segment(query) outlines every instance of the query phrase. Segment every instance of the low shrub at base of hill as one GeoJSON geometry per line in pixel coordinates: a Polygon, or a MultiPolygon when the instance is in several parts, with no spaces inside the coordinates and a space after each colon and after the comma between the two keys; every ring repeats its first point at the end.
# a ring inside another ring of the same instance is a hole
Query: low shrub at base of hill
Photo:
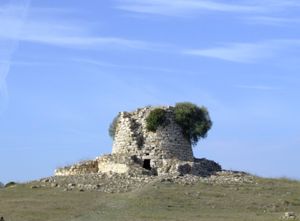
{"type": "Polygon", "coordinates": [[[12,181],[10,182],[9,182],[5,184],[5,188],[14,186],[18,183],[12,181]]]}

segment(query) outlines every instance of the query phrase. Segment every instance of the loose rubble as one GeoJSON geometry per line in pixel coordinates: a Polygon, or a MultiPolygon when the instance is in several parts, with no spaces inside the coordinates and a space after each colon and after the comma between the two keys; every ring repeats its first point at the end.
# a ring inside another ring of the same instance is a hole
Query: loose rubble
{"type": "Polygon", "coordinates": [[[105,173],[89,174],[62,176],[56,176],[45,178],[40,180],[41,185],[33,184],[33,186],[55,188],[59,188],[65,191],[99,191],[109,193],[119,193],[132,191],[143,187],[148,184],[163,183],[170,183],[184,185],[193,185],[199,183],[203,183],[219,185],[236,185],[251,184],[255,183],[254,176],[243,172],[229,171],[224,170],[205,177],[188,174],[182,176],[180,175],[168,174],[160,176],[151,176],[147,175],[139,176],[135,176],[131,174],[105,173]]]}
{"type": "Polygon", "coordinates": [[[283,220],[296,220],[297,218],[297,214],[296,216],[295,212],[285,212],[283,216],[280,218],[283,220]]]}

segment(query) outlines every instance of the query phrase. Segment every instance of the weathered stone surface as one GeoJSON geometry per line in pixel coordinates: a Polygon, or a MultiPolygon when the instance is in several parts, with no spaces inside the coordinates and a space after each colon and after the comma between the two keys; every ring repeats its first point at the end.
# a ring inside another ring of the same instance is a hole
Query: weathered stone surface
{"type": "Polygon", "coordinates": [[[296,220],[297,218],[297,216],[295,212],[285,212],[283,216],[282,215],[281,219],[286,220],[296,220]]]}
{"type": "Polygon", "coordinates": [[[51,183],[51,187],[58,187],[58,184],[56,183],[51,183]]]}
{"type": "Polygon", "coordinates": [[[131,157],[130,156],[113,154],[114,155],[107,155],[97,158],[98,164],[98,170],[104,173],[111,173],[109,172],[116,173],[128,173],[130,169],[130,165],[131,165],[134,163],[131,157]]]}
{"type": "Polygon", "coordinates": [[[153,159],[152,166],[155,167],[156,162],[162,159],[170,159],[175,158],[184,161],[193,161],[193,154],[190,142],[183,136],[181,129],[175,122],[174,115],[174,111],[173,107],[159,107],[166,110],[166,116],[168,123],[165,127],[160,126],[156,132],[151,132],[146,129],[146,118],[155,107],[146,107],[129,113],[127,112],[121,112],[119,117],[113,145],[112,153],[117,154],[124,154],[135,155],[140,159],[149,158],[153,159]]]}
{"type": "Polygon", "coordinates": [[[89,161],[84,161],[74,165],[61,168],[55,170],[55,174],[59,176],[71,175],[80,174],[93,173],[97,173],[98,171],[98,162],[94,160],[87,160],[89,161]]]}

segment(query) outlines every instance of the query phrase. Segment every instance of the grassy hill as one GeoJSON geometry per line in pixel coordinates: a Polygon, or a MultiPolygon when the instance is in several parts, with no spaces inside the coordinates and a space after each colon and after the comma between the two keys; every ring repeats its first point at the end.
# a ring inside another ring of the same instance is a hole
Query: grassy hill
{"type": "Polygon", "coordinates": [[[138,189],[124,193],[105,193],[97,191],[80,191],[75,189],[71,191],[66,191],[62,188],[52,188],[49,186],[38,188],[32,188],[33,183],[27,184],[20,184],[6,188],[0,189],[0,216],[4,217],[6,221],[90,221],[96,220],[133,221],[150,221],[163,220],[192,221],[197,220],[218,221],[225,220],[232,221],[253,220],[270,221],[279,220],[282,215],[287,211],[293,211],[300,216],[300,182],[284,179],[267,179],[255,177],[253,183],[230,184],[222,183],[206,183],[200,182],[190,185],[185,185],[172,182],[152,182],[138,189]]]}

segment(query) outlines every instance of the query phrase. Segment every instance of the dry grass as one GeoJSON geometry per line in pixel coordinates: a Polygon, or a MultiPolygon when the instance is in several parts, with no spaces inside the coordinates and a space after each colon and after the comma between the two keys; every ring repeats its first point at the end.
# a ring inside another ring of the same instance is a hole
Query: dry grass
{"type": "Polygon", "coordinates": [[[270,221],[279,220],[285,211],[293,211],[300,215],[300,182],[284,179],[264,179],[256,178],[257,184],[231,185],[215,185],[200,183],[195,185],[187,186],[169,183],[158,183],[150,184],[141,189],[129,193],[115,194],[109,194],[98,192],[84,192],[74,191],[66,192],[58,188],[45,188],[31,189],[29,185],[19,185],[0,190],[0,216],[4,216],[6,221],[66,221],[70,220],[75,221],[111,220],[118,221],[149,221],[164,220],[192,221],[196,220],[219,221],[228,220],[232,221],[253,220],[270,221]]]}

